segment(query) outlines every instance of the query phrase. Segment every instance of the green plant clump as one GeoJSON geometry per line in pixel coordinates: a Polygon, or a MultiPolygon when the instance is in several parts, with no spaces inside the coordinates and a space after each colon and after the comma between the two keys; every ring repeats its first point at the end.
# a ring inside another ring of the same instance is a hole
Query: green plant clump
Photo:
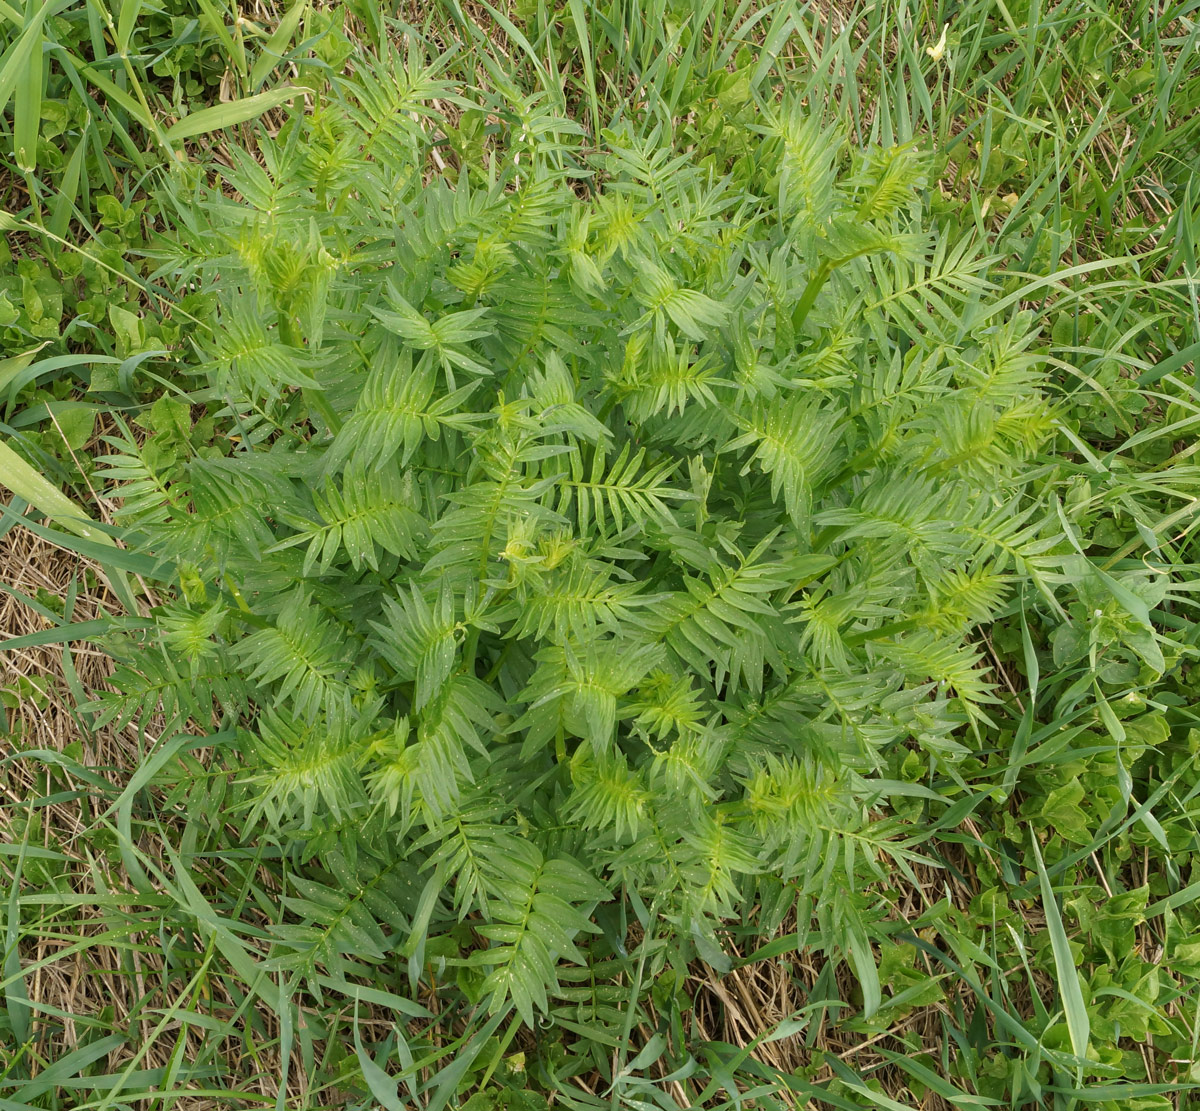
{"type": "MultiPolygon", "coordinates": [[[[736,179],[618,129],[585,156],[566,121],[532,111],[488,164],[429,181],[431,99],[457,100],[432,71],[395,60],[344,82],[320,109],[197,184],[180,250],[161,255],[160,277],[189,288],[201,399],[229,434],[220,445],[192,449],[190,404],[164,398],[145,441],[117,436],[107,468],[125,502],[118,521],[180,576],[182,596],[157,610],[158,639],[131,638],[101,724],[167,703],[170,722],[215,720],[237,775],[221,808],[238,815],[246,843],[275,839],[297,871],[287,919],[274,926],[274,965],[308,984],[399,966],[414,986],[452,976],[460,1005],[621,1030],[626,989],[586,987],[593,976],[677,977],[695,957],[728,969],[721,929],[752,906],[767,937],[794,916],[813,950],[850,963],[867,1016],[881,1004],[873,942],[896,928],[887,879],[908,872],[916,828],[871,817],[881,797],[933,793],[902,778],[915,753],[931,774],[954,782],[994,698],[977,631],[1014,597],[1051,606],[1062,535],[1028,460],[1054,428],[1029,315],[993,293],[973,244],[934,236],[921,223],[927,161],[911,146],[857,150],[789,99],[765,109],[736,179]],[[624,938],[636,922],[644,940],[631,958],[624,938]]],[[[1162,664],[1148,634],[1131,656],[1162,664]]]]}

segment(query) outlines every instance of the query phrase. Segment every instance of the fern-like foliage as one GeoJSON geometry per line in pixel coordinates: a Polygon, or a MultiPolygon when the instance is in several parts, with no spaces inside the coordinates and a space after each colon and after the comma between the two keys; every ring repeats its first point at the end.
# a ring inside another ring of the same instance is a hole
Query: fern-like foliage
{"type": "MultiPolygon", "coordinates": [[[[973,241],[933,239],[919,223],[926,162],[913,148],[853,150],[796,99],[761,107],[762,138],[734,178],[713,177],[702,150],[681,154],[626,126],[590,156],[545,102],[515,100],[510,157],[429,183],[439,102],[470,106],[430,65],[395,53],[341,81],[315,114],[288,123],[304,144],[265,144],[259,158],[209,166],[188,258],[165,262],[158,279],[214,290],[191,364],[223,448],[198,454],[117,435],[104,473],[126,524],[177,574],[182,599],[161,609],[147,647],[127,650],[98,720],[223,723],[236,731],[237,793],[248,837],[288,837],[289,877],[273,932],[272,966],[320,982],[394,960],[416,982],[453,972],[466,999],[529,1022],[578,998],[577,965],[620,949],[606,914],[637,912],[645,938],[666,936],[679,969],[694,955],[721,964],[720,923],[752,904],[776,925],[794,908],[817,926],[814,942],[867,976],[883,913],[860,889],[885,868],[895,829],[875,826],[873,784],[908,751],[956,781],[996,698],[979,630],[1027,584],[1054,603],[1063,540],[1028,465],[1052,427],[1054,408],[1035,388],[1039,351],[1029,317],[988,318],[986,260],[973,241]]],[[[661,972],[668,951],[646,940],[649,968],[661,972]]]]}

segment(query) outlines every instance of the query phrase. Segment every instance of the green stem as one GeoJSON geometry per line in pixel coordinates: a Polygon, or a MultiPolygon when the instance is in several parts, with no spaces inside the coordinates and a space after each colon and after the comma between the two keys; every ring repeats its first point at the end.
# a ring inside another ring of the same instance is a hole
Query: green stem
{"type": "Polygon", "coordinates": [[[619,402],[619,398],[614,390],[604,402],[596,418],[602,423],[605,422],[613,410],[619,402]]]}
{"type": "Polygon", "coordinates": [[[463,664],[463,672],[470,677],[475,678],[475,666],[480,629],[476,626],[471,628],[464,643],[463,664]]]}
{"type": "Polygon", "coordinates": [[[792,323],[793,331],[798,333],[821,290],[832,272],[834,265],[831,260],[826,260],[820,266],[807,284],[792,314],[792,323]]]}
{"type": "Polygon", "coordinates": [[[842,639],[846,647],[853,648],[872,640],[877,640],[922,627],[925,619],[918,617],[889,623],[873,630],[866,630],[851,634],[842,639]]]}
{"type": "Polygon", "coordinates": [[[499,674],[509,654],[511,648],[514,642],[510,640],[501,651],[495,663],[484,678],[484,682],[488,684],[492,683],[499,674]]]}
{"type": "MultiPolygon", "coordinates": [[[[336,436],[342,427],[341,419],[321,391],[302,387],[301,394],[310,410],[320,414],[332,436],[336,436]]],[[[280,337],[287,345],[298,348],[303,347],[296,323],[290,315],[280,312],[279,317],[280,337]]]]}
{"type": "Polygon", "coordinates": [[[132,65],[128,50],[129,42],[122,40],[118,30],[105,6],[101,5],[100,10],[118,51],[118,56],[144,114],[144,123],[165,151],[172,166],[177,167],[182,164],[182,160],[167,140],[156,120],[132,65]]]}
{"type": "Polygon", "coordinates": [[[302,389],[302,395],[309,406],[321,415],[332,435],[336,436],[342,426],[342,421],[322,392],[309,389],[302,389]]]}

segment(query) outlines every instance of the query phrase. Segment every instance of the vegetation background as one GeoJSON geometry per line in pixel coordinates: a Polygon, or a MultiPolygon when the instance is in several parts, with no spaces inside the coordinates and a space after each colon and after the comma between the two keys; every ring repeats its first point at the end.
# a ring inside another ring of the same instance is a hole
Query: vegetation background
{"type": "Polygon", "coordinates": [[[0,636],[0,1109],[709,1107],[1158,1109],[1200,1106],[1200,898],[1193,538],[1198,504],[1200,26],[1195,2],[742,3],[705,0],[228,4],[221,0],[0,1],[0,220],[0,636]]]}

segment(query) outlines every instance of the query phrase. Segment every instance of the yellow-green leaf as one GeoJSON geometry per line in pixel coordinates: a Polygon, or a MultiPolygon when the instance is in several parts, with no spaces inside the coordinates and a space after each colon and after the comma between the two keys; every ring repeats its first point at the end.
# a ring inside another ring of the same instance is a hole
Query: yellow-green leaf
{"type": "Polygon", "coordinates": [[[197,111],[185,117],[165,132],[165,138],[171,143],[236,125],[258,117],[263,113],[311,90],[301,86],[287,86],[197,111]]]}
{"type": "Polygon", "coordinates": [[[308,7],[308,0],[297,0],[279,22],[277,27],[263,47],[251,70],[250,82],[252,89],[256,89],[264,82],[281,59],[291,42],[299,25],[300,20],[308,7]]]}
{"type": "MultiPolygon", "coordinates": [[[[117,550],[117,545],[110,535],[95,526],[84,510],[46,479],[4,442],[0,440],[0,485],[27,502],[58,526],[84,539],[117,550]]],[[[128,580],[119,568],[105,569],[111,585],[124,605],[133,613],[138,612],[128,580]]]]}

